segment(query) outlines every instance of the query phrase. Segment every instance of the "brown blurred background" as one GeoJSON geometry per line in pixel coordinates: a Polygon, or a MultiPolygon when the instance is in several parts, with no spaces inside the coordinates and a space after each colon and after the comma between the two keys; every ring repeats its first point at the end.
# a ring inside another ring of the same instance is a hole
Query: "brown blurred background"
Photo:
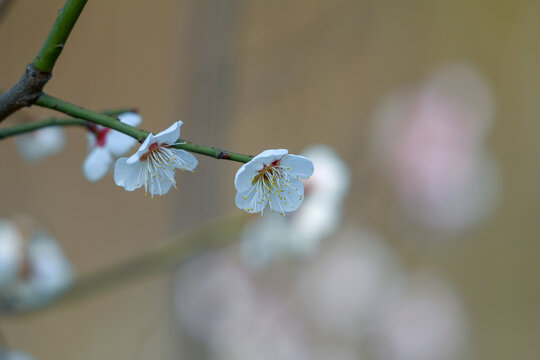
{"type": "MultiPolygon", "coordinates": [[[[387,238],[409,265],[435,266],[451,281],[464,300],[472,326],[470,359],[535,359],[540,351],[540,252],[538,216],[540,212],[540,120],[540,46],[540,3],[535,1],[286,1],[224,1],[164,0],[156,2],[119,0],[115,1],[89,1],[56,66],[53,78],[46,89],[49,93],[86,108],[98,110],[134,105],[142,115],[144,128],[157,133],[176,120],[183,119],[182,135],[191,141],[254,154],[266,148],[286,147],[295,154],[314,142],[332,145],[350,166],[353,180],[346,204],[345,222],[360,222],[374,228],[387,238]],[[367,153],[371,115],[382,98],[396,87],[421,81],[440,64],[455,60],[468,62],[484,76],[494,95],[495,114],[487,145],[499,164],[502,181],[498,204],[488,220],[454,240],[437,245],[402,241],[422,234],[414,230],[405,232],[386,216],[392,205],[384,188],[374,185],[367,153]]],[[[86,274],[148,250],[171,236],[223,213],[235,212],[233,178],[239,164],[199,157],[199,166],[194,175],[178,174],[179,190],[152,200],[140,191],[131,194],[115,186],[111,175],[97,183],[87,183],[80,169],[86,153],[86,141],[82,129],[68,129],[66,150],[37,164],[26,164],[17,153],[12,138],[1,143],[0,217],[26,212],[40,219],[58,238],[80,274],[86,274]]],[[[155,278],[38,315],[2,320],[1,329],[10,346],[23,349],[40,359],[176,359],[179,346],[170,305],[169,276],[155,278]]],[[[0,23],[0,87],[5,89],[15,83],[42,44],[63,1],[16,0],[0,23]]],[[[53,112],[31,108],[23,112],[42,119],[53,112]]]]}

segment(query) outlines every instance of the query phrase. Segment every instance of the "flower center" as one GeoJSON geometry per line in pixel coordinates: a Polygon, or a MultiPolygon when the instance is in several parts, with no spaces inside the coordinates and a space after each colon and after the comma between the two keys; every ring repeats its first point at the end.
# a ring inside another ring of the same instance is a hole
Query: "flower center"
{"type": "Polygon", "coordinates": [[[96,133],[97,139],[97,144],[102,147],[105,146],[106,138],[111,129],[109,128],[105,128],[97,130],[97,135],[96,133]]]}
{"type": "Polygon", "coordinates": [[[141,156],[140,161],[146,161],[151,155],[151,154],[159,149],[159,144],[157,143],[152,143],[149,147],[147,152],[141,156]]]}
{"type": "Polygon", "coordinates": [[[253,177],[252,182],[253,185],[260,181],[264,182],[269,187],[271,183],[275,182],[275,176],[281,174],[278,172],[276,172],[276,167],[279,167],[280,159],[274,161],[270,164],[269,165],[263,164],[263,169],[259,170],[257,174],[253,177]]]}

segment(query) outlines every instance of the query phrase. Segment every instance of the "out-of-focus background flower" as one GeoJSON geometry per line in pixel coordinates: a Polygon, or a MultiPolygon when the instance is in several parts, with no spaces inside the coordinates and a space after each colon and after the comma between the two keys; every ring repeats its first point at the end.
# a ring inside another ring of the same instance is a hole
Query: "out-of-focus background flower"
{"type": "MultiPolygon", "coordinates": [[[[245,229],[227,247],[197,253],[175,270],[40,313],[2,317],[0,327],[5,348],[20,349],[38,359],[370,359],[377,360],[534,359],[540,351],[540,226],[540,100],[540,3],[528,1],[269,1],[265,2],[172,0],[88,2],[57,64],[47,91],[70,102],[95,110],[134,106],[142,113],[144,129],[157,132],[183,119],[182,136],[195,142],[253,154],[269,148],[288,148],[291,153],[309,155],[315,163],[315,175],[307,182],[304,206],[288,217],[250,216],[245,229]]],[[[47,148],[52,136],[65,145],[42,158],[21,139],[0,141],[0,218],[15,219],[26,213],[39,220],[54,248],[66,255],[80,277],[156,248],[174,236],[222,214],[242,212],[235,208],[233,178],[240,164],[201,157],[195,174],[177,173],[178,190],[154,199],[116,187],[110,174],[96,184],[86,181],[81,169],[88,148],[83,128],[69,128],[62,134],[41,134],[39,138],[47,148]]],[[[12,86],[38,51],[63,1],[14,0],[0,22],[0,90],[12,86]]],[[[20,265],[19,234],[3,219],[0,252],[2,284],[10,282],[12,268],[20,265]]],[[[23,110],[1,125],[51,116],[54,112],[32,108],[23,110]]]]}

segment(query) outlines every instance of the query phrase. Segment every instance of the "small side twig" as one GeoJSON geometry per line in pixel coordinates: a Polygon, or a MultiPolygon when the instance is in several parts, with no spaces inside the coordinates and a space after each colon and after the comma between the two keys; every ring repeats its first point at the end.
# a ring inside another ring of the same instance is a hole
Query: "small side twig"
{"type": "Polygon", "coordinates": [[[14,2],[13,0],[0,0],[0,21],[1,21],[7,12],[10,7],[14,2]]]}
{"type": "Polygon", "coordinates": [[[36,312],[50,310],[66,304],[92,297],[105,292],[125,286],[137,280],[165,273],[172,270],[184,261],[199,253],[206,251],[218,249],[232,243],[238,237],[248,218],[234,215],[216,219],[196,229],[174,238],[151,251],[111,267],[78,279],[69,290],[62,295],[53,303],[47,306],[29,311],[16,311],[2,315],[30,315],[36,312]]]}

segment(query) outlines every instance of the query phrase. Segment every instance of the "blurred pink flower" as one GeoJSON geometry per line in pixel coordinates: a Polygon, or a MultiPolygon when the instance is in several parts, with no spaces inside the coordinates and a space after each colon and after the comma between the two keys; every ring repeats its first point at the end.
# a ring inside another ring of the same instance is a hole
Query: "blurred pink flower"
{"type": "Polygon", "coordinates": [[[288,360],[308,360],[309,347],[304,342],[302,325],[279,298],[272,294],[265,294],[258,289],[245,270],[232,260],[231,253],[226,251],[221,253],[208,255],[195,259],[182,268],[175,282],[175,298],[174,305],[180,326],[195,340],[207,348],[216,359],[253,360],[279,359],[288,360]]]}
{"type": "Polygon", "coordinates": [[[489,89],[484,80],[472,69],[458,65],[448,65],[441,68],[418,90],[395,93],[384,101],[375,119],[374,150],[376,157],[375,161],[382,166],[395,188],[404,209],[415,219],[431,227],[448,230],[462,230],[474,224],[486,215],[493,206],[497,190],[497,171],[493,160],[484,148],[484,140],[491,121],[493,107],[489,89]]]}
{"type": "Polygon", "coordinates": [[[446,283],[432,275],[417,275],[409,279],[395,296],[389,299],[380,315],[374,335],[374,352],[379,360],[450,360],[462,357],[467,341],[467,322],[461,302],[454,290],[446,283]]]}
{"type": "Polygon", "coordinates": [[[342,231],[320,255],[311,259],[311,263],[301,272],[298,281],[297,294],[300,307],[304,312],[306,317],[319,333],[339,339],[357,340],[372,328],[374,316],[380,311],[380,307],[384,300],[393,292],[400,275],[400,266],[392,251],[377,236],[358,229],[354,228],[342,231]]]}

